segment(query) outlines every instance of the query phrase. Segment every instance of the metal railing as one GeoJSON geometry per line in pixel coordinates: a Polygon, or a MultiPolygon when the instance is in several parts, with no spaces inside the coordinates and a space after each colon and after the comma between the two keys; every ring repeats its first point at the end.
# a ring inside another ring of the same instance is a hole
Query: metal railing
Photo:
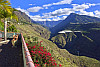
{"type": "MultiPolygon", "coordinates": [[[[13,38],[14,33],[15,35],[20,33],[11,32],[7,32],[7,38],[13,38]]],[[[2,31],[0,30],[1,35],[2,33],[2,38],[4,38],[4,31],[2,31]]]]}
{"type": "Polygon", "coordinates": [[[32,59],[29,51],[26,44],[23,36],[21,32],[21,34],[22,45],[23,57],[24,67],[35,67],[32,59]]]}

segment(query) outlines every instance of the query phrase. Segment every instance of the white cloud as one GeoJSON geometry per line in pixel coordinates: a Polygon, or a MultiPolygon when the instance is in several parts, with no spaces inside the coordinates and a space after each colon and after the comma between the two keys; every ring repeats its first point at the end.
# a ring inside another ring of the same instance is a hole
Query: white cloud
{"type": "Polygon", "coordinates": [[[96,10],[95,12],[94,10],[95,16],[95,17],[99,17],[100,19],[100,11],[96,10]]]}
{"type": "Polygon", "coordinates": [[[30,18],[38,18],[38,19],[42,17],[40,15],[36,15],[32,16],[30,14],[30,18]]]}
{"type": "Polygon", "coordinates": [[[48,7],[45,7],[45,9],[48,9],[48,7]]]}
{"type": "Polygon", "coordinates": [[[46,18],[51,18],[64,15],[69,15],[70,13],[74,13],[74,11],[70,8],[65,8],[61,9],[61,8],[52,12],[47,13],[43,13],[45,19],[46,18]]]}
{"type": "Polygon", "coordinates": [[[28,4],[31,5],[36,5],[34,4],[28,4]]]}
{"type": "Polygon", "coordinates": [[[77,5],[79,4],[72,4],[73,6],[73,10],[77,11],[81,11],[89,8],[89,5],[85,4],[77,5]]]}
{"type": "Polygon", "coordinates": [[[72,4],[70,3],[74,0],[62,0],[62,1],[50,4],[43,5],[43,7],[48,7],[53,5],[57,5],[68,4],[72,4]]]}
{"type": "Polygon", "coordinates": [[[33,19],[35,21],[46,21],[46,19],[42,19],[34,18],[30,18],[33,19]]]}
{"type": "Polygon", "coordinates": [[[84,11],[84,10],[89,8],[93,6],[100,5],[100,3],[95,4],[93,3],[94,4],[89,3],[85,3],[80,5],[78,4],[72,4],[73,6],[73,10],[78,11],[84,11]]]}
{"type": "Polygon", "coordinates": [[[58,21],[62,19],[58,17],[57,17],[56,17],[51,20],[56,21],[58,21]]]}
{"type": "Polygon", "coordinates": [[[94,4],[89,3],[85,3],[80,5],[78,4],[72,4],[73,6],[73,10],[75,11],[79,11],[78,15],[79,14],[82,15],[86,15],[90,16],[99,17],[100,19],[100,11],[97,10],[93,12],[88,12],[84,10],[87,9],[93,6],[100,5],[100,3],[95,4],[93,3],[94,4]]]}
{"type": "Polygon", "coordinates": [[[81,12],[77,14],[83,15],[94,16],[94,13],[92,12],[80,11],[81,12]]]}
{"type": "Polygon", "coordinates": [[[63,20],[67,18],[67,16],[64,16],[60,17],[54,17],[52,20],[52,21],[56,21],[63,20]]]}
{"type": "Polygon", "coordinates": [[[28,5],[32,5],[34,4],[30,4],[28,5]]]}
{"type": "Polygon", "coordinates": [[[48,21],[53,21],[50,19],[45,19],[48,21]]]}
{"type": "Polygon", "coordinates": [[[34,20],[35,21],[56,21],[63,20],[66,19],[64,18],[68,16],[65,16],[64,16],[60,18],[61,17],[53,17],[52,19],[50,18],[44,18],[44,16],[37,15],[31,16],[30,14],[30,18],[34,20]]]}
{"type": "Polygon", "coordinates": [[[44,8],[37,6],[36,7],[32,7],[27,9],[27,11],[32,12],[37,12],[41,9],[45,9],[44,8]]]}
{"type": "Polygon", "coordinates": [[[63,20],[67,18],[67,16],[63,16],[61,19],[63,20]]]}
{"type": "MultiPolygon", "coordinates": [[[[42,16],[38,15],[33,15],[35,16],[29,15],[29,12],[37,12],[42,9],[49,9],[48,6],[57,5],[65,4],[69,4],[73,1],[71,0],[66,1],[68,0],[62,0],[62,1],[55,3],[44,5],[42,6],[44,7],[40,7],[38,6],[29,8],[26,10],[19,8],[21,7],[17,8],[16,9],[26,13],[29,17],[35,21],[57,21],[66,19],[67,17],[70,13],[74,13],[78,12],[78,14],[83,15],[87,15],[91,16],[100,17],[100,11],[97,10],[93,12],[89,12],[85,11],[87,9],[91,7],[92,6],[100,5],[100,3],[96,4],[92,4],[88,3],[80,4],[81,5],[77,4],[72,4],[73,7],[71,8],[61,8],[51,12],[47,13],[42,13],[42,16]]],[[[34,4],[30,4],[28,5],[32,5],[34,4]]]]}
{"type": "Polygon", "coordinates": [[[22,11],[20,12],[23,12],[29,16],[29,12],[26,10],[22,9],[20,7],[18,8],[15,9],[22,11]]]}
{"type": "MultiPolygon", "coordinates": [[[[97,4],[93,4],[87,3],[85,4],[85,3],[80,5],[78,4],[72,4],[73,6],[73,8],[65,8],[61,9],[61,8],[51,12],[47,13],[43,13],[43,18],[53,18],[59,16],[65,15],[69,15],[71,13],[76,13],[74,12],[79,11],[78,15],[79,14],[84,15],[94,16],[93,12],[86,12],[85,9],[87,9],[91,7],[91,6],[95,6],[97,4]]],[[[49,5],[50,7],[50,4],[49,5]]]]}
{"type": "Polygon", "coordinates": [[[45,4],[47,5],[43,5],[43,7],[53,6],[51,5],[53,4],[45,4]]]}
{"type": "Polygon", "coordinates": [[[98,4],[94,4],[86,3],[90,6],[94,6],[98,4]]]}
{"type": "Polygon", "coordinates": [[[66,4],[72,4],[70,3],[74,0],[62,0],[62,1],[55,3],[53,3],[53,5],[57,5],[66,4]]]}
{"type": "Polygon", "coordinates": [[[35,21],[46,21],[46,19],[43,19],[42,16],[38,15],[33,15],[35,16],[30,15],[30,18],[34,20],[35,21]]]}
{"type": "MultiPolygon", "coordinates": [[[[91,7],[91,6],[95,6],[100,4],[95,4],[85,3],[80,5],[78,4],[72,4],[73,6],[73,8],[62,8],[64,9],[61,8],[51,12],[47,13],[43,13],[43,15],[42,16],[38,15],[33,16],[32,19],[36,21],[55,21],[62,20],[66,19],[69,14],[72,13],[77,13],[75,12],[79,11],[78,14],[83,15],[93,16],[100,17],[100,11],[90,12],[84,11],[87,9],[91,7]],[[95,13],[95,14],[94,15],[94,13],[95,13]],[[61,17],[58,17],[59,16],[61,17]]],[[[49,5],[44,5],[42,6],[46,9],[48,9],[48,6],[52,6],[52,4],[48,4],[49,5]]],[[[53,4],[58,5],[59,1],[58,3],[53,3],[53,4]]],[[[63,4],[65,3],[60,2],[63,4]]],[[[63,1],[64,1],[65,0],[63,0],[63,1]]]]}

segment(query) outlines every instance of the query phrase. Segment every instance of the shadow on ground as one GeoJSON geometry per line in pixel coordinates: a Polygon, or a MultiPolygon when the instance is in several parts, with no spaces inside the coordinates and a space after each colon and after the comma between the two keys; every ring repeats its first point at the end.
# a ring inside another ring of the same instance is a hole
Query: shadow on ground
{"type": "Polygon", "coordinates": [[[7,43],[3,44],[0,44],[0,67],[23,67],[22,53],[21,46],[21,40],[18,40],[16,47],[12,47],[11,41],[7,43]]]}

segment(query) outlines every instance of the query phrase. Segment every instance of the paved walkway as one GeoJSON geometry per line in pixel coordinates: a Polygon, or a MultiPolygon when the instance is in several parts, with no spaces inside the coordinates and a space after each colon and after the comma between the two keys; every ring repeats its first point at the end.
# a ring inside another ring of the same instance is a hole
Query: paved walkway
{"type": "Polygon", "coordinates": [[[0,44],[0,67],[23,67],[22,55],[21,46],[21,42],[19,41],[17,45],[17,47],[12,47],[11,42],[2,44],[0,44]]]}

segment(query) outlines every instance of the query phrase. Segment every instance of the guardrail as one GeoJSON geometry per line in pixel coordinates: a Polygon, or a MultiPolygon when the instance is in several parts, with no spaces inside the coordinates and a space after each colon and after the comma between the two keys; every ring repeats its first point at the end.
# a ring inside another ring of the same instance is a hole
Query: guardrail
{"type": "MultiPolygon", "coordinates": [[[[20,33],[11,32],[7,32],[7,38],[13,38],[14,33],[15,35],[20,33]]],[[[0,30],[1,35],[2,33],[2,38],[4,38],[4,31],[2,31],[0,30]]]]}
{"type": "Polygon", "coordinates": [[[26,44],[23,36],[21,32],[21,34],[22,45],[23,57],[24,67],[35,67],[32,59],[29,51],[26,44]]]}

